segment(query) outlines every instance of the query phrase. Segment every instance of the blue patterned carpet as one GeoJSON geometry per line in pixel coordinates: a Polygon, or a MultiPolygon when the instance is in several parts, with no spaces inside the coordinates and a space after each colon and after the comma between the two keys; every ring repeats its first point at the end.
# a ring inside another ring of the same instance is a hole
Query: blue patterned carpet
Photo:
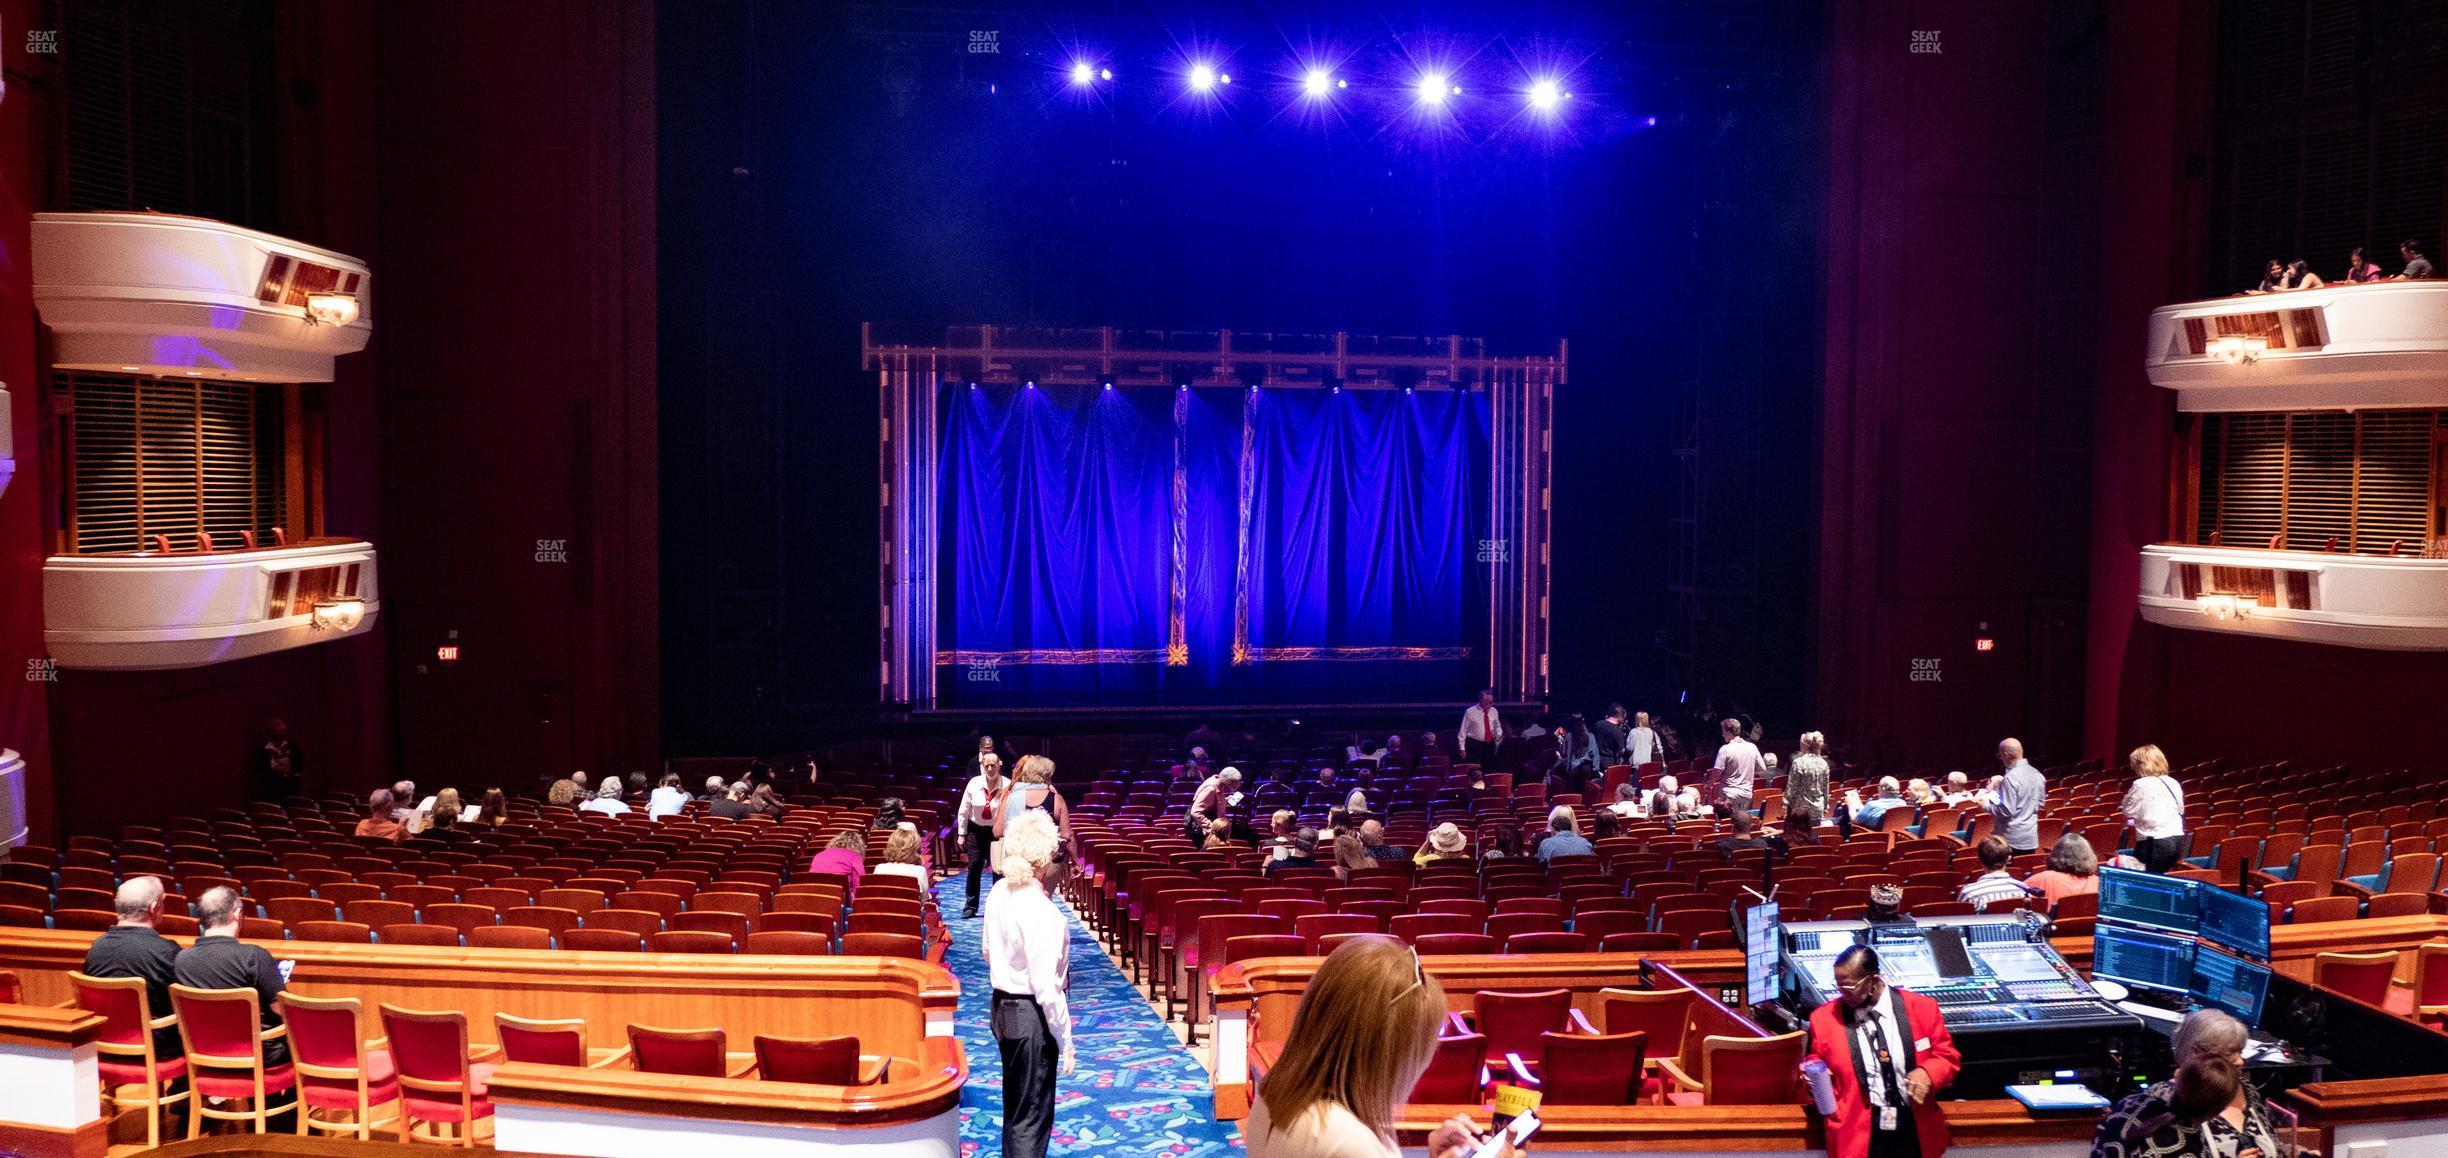
{"type": "MultiPolygon", "coordinates": [[[[1237,1126],[1213,1120],[1209,1076],[1075,916],[1071,921],[1069,1006],[1073,1015],[1077,1068],[1061,1082],[1051,1153],[1209,1158],[1239,1153],[1242,1144],[1237,1126]]],[[[962,994],[955,1027],[972,1069],[962,1102],[961,1138],[963,1158],[995,1158],[1001,1153],[1002,1093],[999,1056],[989,1023],[991,989],[980,946],[982,921],[957,918],[965,900],[965,878],[953,877],[938,884],[938,904],[953,934],[945,962],[961,981],[962,994]]]]}

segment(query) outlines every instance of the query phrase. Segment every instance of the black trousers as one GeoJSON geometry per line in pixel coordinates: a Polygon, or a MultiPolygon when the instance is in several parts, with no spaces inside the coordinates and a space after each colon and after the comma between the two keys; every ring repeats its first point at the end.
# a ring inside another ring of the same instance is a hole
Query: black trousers
{"type": "Polygon", "coordinates": [[[2134,855],[2142,864],[2145,870],[2152,873],[2166,873],[2178,867],[2186,841],[2185,836],[2176,836],[2138,840],[2134,846],[2134,855]]]}
{"type": "Polygon", "coordinates": [[[990,869],[988,862],[992,846],[993,833],[990,827],[972,822],[964,822],[964,843],[968,860],[967,871],[967,909],[974,911],[978,907],[982,878],[990,869]]]}
{"type": "Polygon", "coordinates": [[[1499,748],[1496,743],[1483,740],[1464,740],[1463,761],[1476,764],[1483,769],[1492,769],[1496,763],[1499,748]]]}
{"type": "Polygon", "coordinates": [[[1876,1128],[1876,1107],[1868,1107],[1872,1117],[1872,1127],[1868,1152],[1869,1158],[1921,1158],[1921,1145],[1911,1107],[1899,1107],[1899,1129],[1885,1132],[1876,1128]]]}
{"type": "Polygon", "coordinates": [[[1060,1047],[1050,1031],[1042,1010],[1032,997],[994,992],[991,1023],[1003,1066],[1004,1115],[1001,1150],[1004,1158],[1042,1158],[1046,1154],[1055,1110],[1060,1047]]]}

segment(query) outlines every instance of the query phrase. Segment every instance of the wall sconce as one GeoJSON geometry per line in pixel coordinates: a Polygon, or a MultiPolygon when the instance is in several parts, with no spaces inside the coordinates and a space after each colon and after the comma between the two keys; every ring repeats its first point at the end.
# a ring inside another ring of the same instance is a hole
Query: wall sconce
{"type": "Polygon", "coordinates": [[[2253,364],[2267,348],[2267,339],[2261,336],[2227,335],[2212,339],[2206,345],[2206,353],[2231,365],[2253,364]]]}
{"type": "Polygon", "coordinates": [[[2258,597],[2220,593],[2197,596],[2197,606],[2211,619],[2222,623],[2251,615],[2258,606],[2258,597]]]}
{"type": "Polygon", "coordinates": [[[358,598],[316,602],[311,611],[311,627],[345,633],[354,629],[362,622],[365,610],[364,602],[358,598]]]}
{"type": "Polygon", "coordinates": [[[312,324],[344,326],[356,320],[359,315],[359,305],[355,295],[336,291],[316,291],[308,294],[305,308],[307,320],[312,324]]]}

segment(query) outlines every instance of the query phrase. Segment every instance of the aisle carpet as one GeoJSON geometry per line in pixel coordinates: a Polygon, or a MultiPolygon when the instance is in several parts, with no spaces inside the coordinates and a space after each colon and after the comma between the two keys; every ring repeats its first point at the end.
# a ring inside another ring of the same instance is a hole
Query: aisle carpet
{"type": "MultiPolygon", "coordinates": [[[[1202,1158],[1236,1154],[1243,1148],[1237,1126],[1215,1121],[1209,1076],[1074,915],[1071,926],[1069,1006],[1073,1015],[1077,1068],[1060,1082],[1051,1153],[1202,1158]]],[[[938,907],[948,916],[953,939],[944,961],[962,983],[955,1029],[969,1060],[970,1076],[963,1096],[960,1134],[964,1158],[994,1158],[1000,1154],[1002,1115],[1001,1064],[989,1023],[991,988],[980,945],[983,921],[957,918],[965,902],[965,877],[949,877],[937,886],[938,907]]]]}

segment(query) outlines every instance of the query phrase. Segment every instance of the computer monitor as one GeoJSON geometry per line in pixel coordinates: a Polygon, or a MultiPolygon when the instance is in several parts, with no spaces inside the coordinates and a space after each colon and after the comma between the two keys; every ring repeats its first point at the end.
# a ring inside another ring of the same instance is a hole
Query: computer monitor
{"type": "Polygon", "coordinates": [[[2197,935],[2200,926],[2199,881],[2112,868],[2100,869],[2098,920],[2143,926],[2189,936],[2197,935]]]}
{"type": "Polygon", "coordinates": [[[2249,957],[2267,960],[2271,951],[2271,921],[2268,903],[2260,899],[2213,887],[2199,889],[2200,917],[2199,935],[2205,940],[2249,957]]]}
{"type": "Polygon", "coordinates": [[[1775,1001],[1779,994],[1780,925],[1778,905],[1774,902],[1760,902],[1745,911],[1746,1005],[1755,1006],[1775,1001]]]}
{"type": "Polygon", "coordinates": [[[2189,993],[2193,982],[2194,941],[2187,937],[2176,937],[2140,930],[2101,925],[2094,929],[2092,975],[2139,988],[2178,994],[2189,993]]]}
{"type": "Polygon", "coordinates": [[[2221,1009],[2233,1015],[2250,1027],[2258,1027],[2266,998],[2271,970],[2209,945],[2199,945],[2195,950],[2188,993],[2196,1003],[2221,1009]]]}

